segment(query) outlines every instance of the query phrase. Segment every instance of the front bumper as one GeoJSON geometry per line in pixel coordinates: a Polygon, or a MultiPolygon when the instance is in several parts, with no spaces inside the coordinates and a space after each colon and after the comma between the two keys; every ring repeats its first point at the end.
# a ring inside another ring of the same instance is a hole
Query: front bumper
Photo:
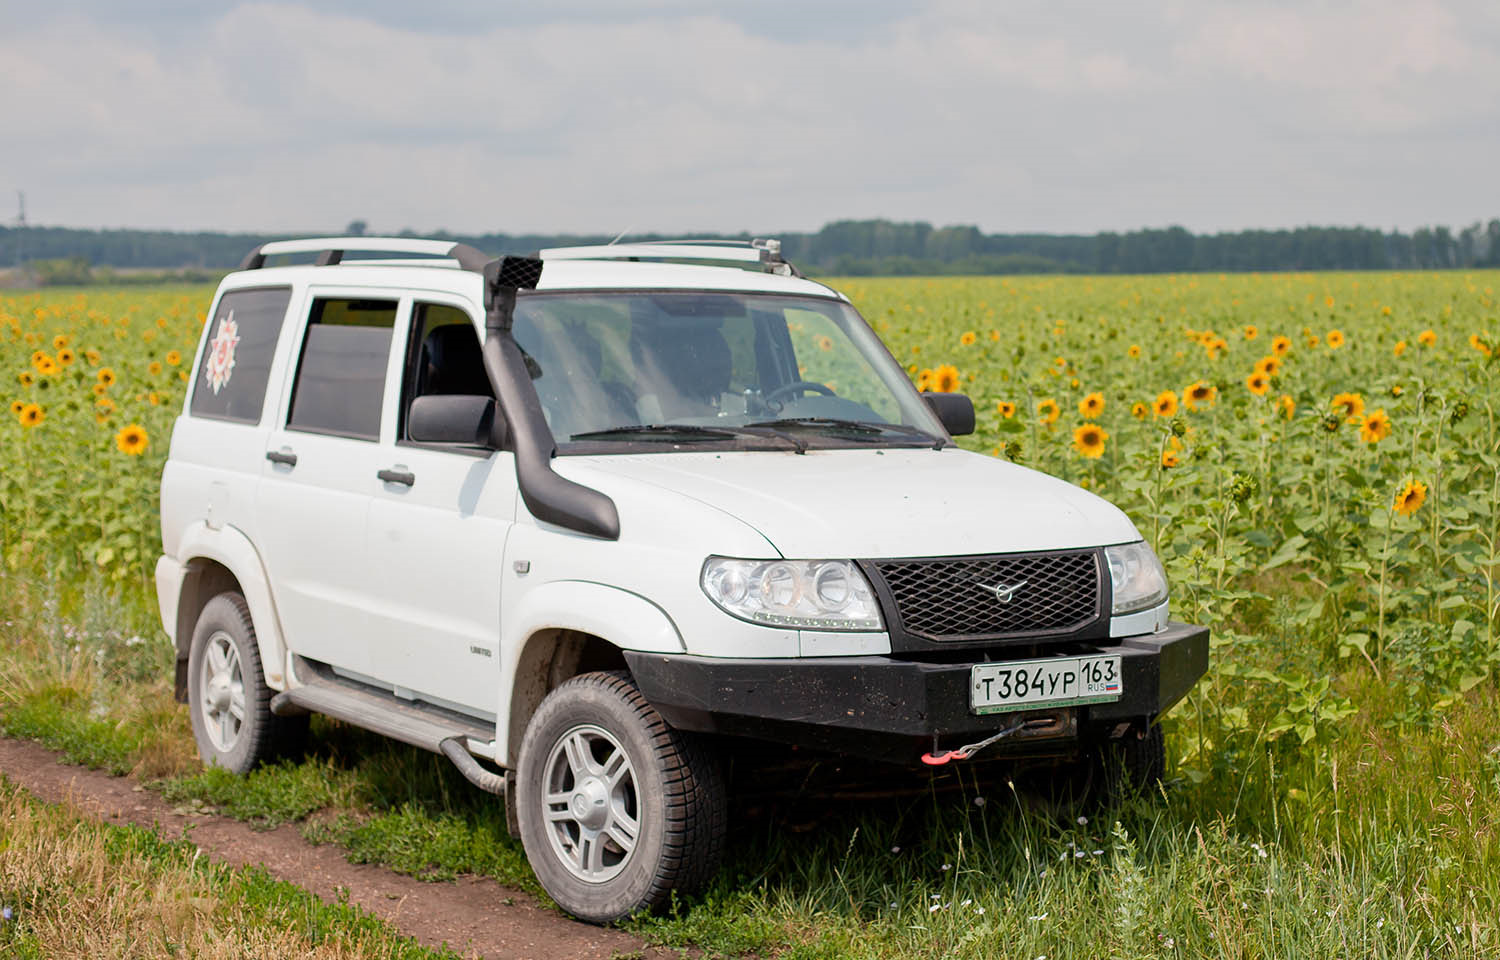
{"type": "MultiPolygon", "coordinates": [[[[946,748],[994,733],[1027,714],[974,715],[969,705],[970,663],[929,662],[872,656],[763,660],[710,658],[626,651],[626,660],[642,693],[674,728],[746,736],[878,759],[912,762],[939,739],[946,748]]],[[[1121,655],[1123,697],[1116,702],[1038,711],[1066,719],[1058,730],[1087,731],[1158,717],[1185,696],[1208,668],[1208,629],[1172,622],[1161,632],[1107,643],[1055,650],[1057,656],[1097,652],[1121,655]]],[[[1059,751],[1059,738],[1017,739],[1011,752],[1042,754],[1059,751]]]]}

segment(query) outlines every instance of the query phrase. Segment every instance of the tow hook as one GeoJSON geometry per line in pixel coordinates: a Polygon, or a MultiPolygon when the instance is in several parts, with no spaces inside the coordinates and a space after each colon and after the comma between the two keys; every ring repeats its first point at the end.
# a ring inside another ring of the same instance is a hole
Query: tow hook
{"type": "Polygon", "coordinates": [[[933,751],[923,754],[920,758],[921,762],[929,766],[942,766],[954,760],[965,760],[982,750],[1005,738],[1029,727],[1042,727],[1056,722],[1051,718],[1042,717],[1018,722],[999,731],[986,739],[951,750],[938,753],[937,735],[934,734],[933,751]]]}

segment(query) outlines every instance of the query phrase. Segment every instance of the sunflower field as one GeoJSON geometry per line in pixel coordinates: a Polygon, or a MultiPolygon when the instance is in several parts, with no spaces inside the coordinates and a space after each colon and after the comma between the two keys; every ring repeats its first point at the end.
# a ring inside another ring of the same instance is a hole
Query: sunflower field
{"type": "MultiPolygon", "coordinates": [[[[1109,871],[1073,887],[985,832],[988,878],[952,872],[953,904],[1033,897],[1032,922],[1065,908],[1092,926],[1095,909],[1133,890],[1187,931],[1194,955],[1293,955],[1280,936],[1293,927],[1311,955],[1336,956],[1355,937],[1375,956],[1472,955],[1500,948],[1495,918],[1500,872],[1500,422],[1500,272],[836,279],[922,389],[971,395],[979,427],[963,446],[1059,476],[1121,506],[1161,556],[1171,578],[1173,617],[1211,627],[1210,673],[1167,720],[1171,815],[1149,812],[1087,842],[1111,853],[1109,871]],[[1323,897],[1328,923],[1306,905],[1323,897]]],[[[0,294],[0,581],[110,589],[148,623],[155,604],[150,572],[159,548],[156,488],[211,288],[0,294]]],[[[888,894],[882,849],[864,874],[842,865],[854,841],[829,836],[828,859],[847,899],[824,901],[822,882],[758,892],[735,889],[730,901],[779,923],[844,923],[852,945],[889,899],[891,914],[875,935],[891,955],[937,955],[933,930],[969,945],[975,922],[888,894]]],[[[1172,936],[1143,929],[1131,955],[1171,955],[1172,936]]],[[[1102,922],[1094,942],[1122,949],[1120,927],[1102,922]]],[[[1016,943],[1050,944],[1037,927],[1018,922],[1016,943]]],[[[930,866],[954,857],[934,842],[930,866]]]]}

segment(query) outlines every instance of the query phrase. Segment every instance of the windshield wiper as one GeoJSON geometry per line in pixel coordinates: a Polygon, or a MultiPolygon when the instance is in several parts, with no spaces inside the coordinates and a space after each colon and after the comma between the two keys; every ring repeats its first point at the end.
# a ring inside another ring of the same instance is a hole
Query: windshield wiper
{"type": "Polygon", "coordinates": [[[663,424],[636,424],[574,434],[570,435],[570,440],[604,440],[630,436],[640,436],[652,442],[670,442],[670,437],[730,438],[742,436],[779,440],[791,445],[799,455],[805,453],[807,448],[805,441],[785,433],[769,425],[729,426],[709,426],[667,423],[663,424]]]}
{"type": "Polygon", "coordinates": [[[948,443],[946,438],[936,436],[924,430],[909,425],[822,417],[799,417],[756,422],[747,425],[748,427],[774,429],[801,428],[819,429],[849,433],[872,435],[893,432],[920,439],[933,445],[933,449],[940,449],[948,443]]]}

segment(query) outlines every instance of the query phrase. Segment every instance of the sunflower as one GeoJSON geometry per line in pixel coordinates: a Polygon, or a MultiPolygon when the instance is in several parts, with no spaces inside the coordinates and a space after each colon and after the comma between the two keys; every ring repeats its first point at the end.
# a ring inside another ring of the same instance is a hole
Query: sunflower
{"type": "Polygon", "coordinates": [[[1138,420],[1144,420],[1148,412],[1147,405],[1139,401],[1132,405],[1131,412],[1132,416],[1138,420]]]}
{"type": "Polygon", "coordinates": [[[1424,503],[1427,491],[1426,485],[1420,481],[1412,480],[1396,495],[1392,508],[1395,512],[1408,516],[1416,512],[1424,503]]]}
{"type": "Polygon", "coordinates": [[[102,358],[97,350],[90,349],[85,351],[85,358],[88,364],[92,366],[96,366],[100,363],[102,358]]]}
{"type": "Polygon", "coordinates": [[[1258,328],[1254,325],[1246,325],[1243,329],[1243,336],[1245,340],[1253,340],[1257,338],[1259,334],[1258,328]]]}
{"type": "Polygon", "coordinates": [[[1405,352],[1408,347],[1407,341],[1403,340],[1399,340],[1394,344],[1393,353],[1395,357],[1400,357],[1405,352]]]}
{"type": "Polygon", "coordinates": [[[148,433],[140,425],[132,423],[119,431],[116,435],[115,440],[117,448],[123,453],[133,456],[138,456],[144,453],[149,443],[148,433]]]}
{"type": "Polygon", "coordinates": [[[1000,331],[992,329],[989,334],[990,338],[992,342],[999,342],[1001,338],[1000,331]]]}
{"type": "Polygon", "coordinates": [[[934,391],[942,393],[951,393],[957,391],[961,384],[960,372],[953,365],[943,364],[936,368],[932,375],[931,386],[934,391]]]}
{"type": "Polygon", "coordinates": [[[111,386],[117,381],[116,375],[112,368],[108,367],[101,367],[96,374],[96,381],[106,387],[111,386]]]}
{"type": "Polygon", "coordinates": [[[1252,373],[1246,378],[1245,383],[1248,390],[1256,396],[1264,396],[1267,392],[1270,386],[1270,379],[1266,374],[1257,371],[1252,373]]]}
{"type": "Polygon", "coordinates": [[[24,405],[17,415],[21,425],[28,428],[38,426],[45,418],[45,413],[40,405],[33,403],[24,405]]]}
{"type": "Polygon", "coordinates": [[[178,377],[180,381],[185,382],[189,381],[189,376],[188,372],[184,370],[180,370],[178,373],[178,377]]]}
{"type": "Polygon", "coordinates": [[[162,364],[158,361],[151,361],[148,365],[148,374],[153,377],[159,376],[163,370],[162,364]]]}
{"type": "Polygon", "coordinates": [[[1334,396],[1330,402],[1330,408],[1344,417],[1345,422],[1352,424],[1358,423],[1364,411],[1365,403],[1362,394],[1345,392],[1334,396]]]}
{"type": "MultiPolygon", "coordinates": [[[[178,366],[181,362],[181,356],[180,352],[174,349],[167,352],[164,359],[169,366],[178,366]]],[[[831,349],[832,345],[831,339],[825,336],[820,339],[819,344],[820,349],[831,349]],[[824,341],[827,341],[827,346],[824,346],[824,341]]]]}
{"type": "Polygon", "coordinates": [[[1360,436],[1362,441],[1371,444],[1377,443],[1391,434],[1391,425],[1390,420],[1383,409],[1376,409],[1362,418],[1360,425],[1360,436]]]}
{"type": "Polygon", "coordinates": [[[37,372],[43,376],[52,377],[60,373],[61,369],[51,357],[44,357],[40,363],[36,365],[37,372]]]}
{"type": "Polygon", "coordinates": [[[102,396],[108,391],[108,387],[105,384],[97,382],[90,387],[95,396],[102,396]]]}
{"type": "Polygon", "coordinates": [[[1320,342],[1320,338],[1315,334],[1309,334],[1306,339],[1306,343],[1309,348],[1316,348],[1320,342]]]}
{"type": "Polygon", "coordinates": [[[1037,402],[1036,409],[1038,420],[1042,423],[1051,425],[1060,417],[1060,408],[1055,400],[1048,398],[1037,402]]]}
{"type": "Polygon", "coordinates": [[[1292,396],[1288,394],[1282,394],[1276,402],[1276,406],[1279,412],[1288,420],[1292,420],[1296,407],[1296,403],[1292,396]]]}
{"type": "Polygon", "coordinates": [[[1290,338],[1283,335],[1278,335],[1272,339],[1272,350],[1275,355],[1279,357],[1284,356],[1290,352],[1292,345],[1290,338]]]}
{"type": "Polygon", "coordinates": [[[1013,417],[1016,411],[1016,406],[1013,402],[1007,401],[999,401],[997,404],[997,412],[1004,418],[1009,419],[1013,417]]]}
{"type": "Polygon", "coordinates": [[[1488,357],[1492,355],[1492,350],[1488,343],[1476,333],[1471,333],[1468,338],[1468,342],[1471,347],[1485,356],[1488,357]]]}
{"type": "Polygon", "coordinates": [[[57,352],[56,361],[59,365],[64,367],[72,365],[76,359],[76,354],[70,348],[64,347],[57,352]]]}
{"type": "Polygon", "coordinates": [[[1162,468],[1167,469],[1175,468],[1180,465],[1180,456],[1178,452],[1174,450],[1168,449],[1162,451],[1160,458],[1160,464],[1162,468]]]}
{"type": "Polygon", "coordinates": [[[1079,403],[1080,414],[1087,419],[1096,419],[1104,411],[1106,401],[1102,392],[1093,392],[1081,399],[1079,403]]]}
{"type": "Polygon", "coordinates": [[[1436,335],[1434,331],[1429,328],[1424,330],[1418,335],[1417,339],[1420,345],[1424,347],[1430,347],[1436,344],[1436,335]]]}
{"type": "MultiPolygon", "coordinates": [[[[819,350],[824,351],[832,350],[833,342],[831,338],[825,335],[816,338],[816,344],[819,350]]],[[[180,355],[175,351],[170,351],[166,356],[166,360],[169,365],[176,366],[180,361],[180,355]]],[[[156,372],[160,371],[160,363],[151,364],[157,368],[156,372]]]]}
{"type": "Polygon", "coordinates": [[[95,406],[96,413],[102,415],[107,416],[113,413],[116,409],[116,405],[114,401],[108,397],[102,397],[96,401],[95,406]]]}
{"type": "Polygon", "coordinates": [[[60,351],[68,347],[70,343],[69,337],[64,334],[59,334],[54,337],[52,342],[54,350],[60,351]]]}
{"type": "Polygon", "coordinates": [[[1156,398],[1153,403],[1153,411],[1156,416],[1163,417],[1172,417],[1178,412],[1178,398],[1176,392],[1169,390],[1163,390],[1156,398]]]}
{"type": "Polygon", "coordinates": [[[1392,397],[1399,397],[1403,395],[1404,389],[1401,384],[1393,384],[1390,389],[1390,393],[1392,397]]]}
{"type": "Polygon", "coordinates": [[[10,411],[13,416],[19,417],[26,405],[23,401],[18,399],[12,401],[10,405],[10,411]]]}
{"type": "Polygon", "coordinates": [[[34,351],[30,358],[30,362],[33,367],[37,366],[48,357],[46,351],[38,349],[39,350],[34,351]]]}
{"type": "Polygon", "coordinates": [[[960,337],[960,344],[963,346],[972,346],[977,340],[977,334],[973,331],[964,331],[960,337]]]}
{"type": "Polygon", "coordinates": [[[1326,340],[1330,349],[1337,349],[1343,346],[1345,342],[1345,337],[1341,330],[1333,329],[1326,334],[1326,340]]]}
{"type": "Polygon", "coordinates": [[[1095,424],[1089,423],[1076,428],[1073,434],[1073,446],[1084,458],[1096,459],[1103,455],[1108,434],[1103,428],[1095,424]]]}
{"type": "Polygon", "coordinates": [[[922,368],[916,375],[915,385],[919,392],[929,392],[931,389],[931,383],[933,375],[933,371],[928,368],[922,368]]]}
{"type": "Polygon", "coordinates": [[[153,406],[159,406],[161,402],[160,396],[157,392],[153,391],[148,393],[147,398],[148,403],[153,406]]]}
{"type": "Polygon", "coordinates": [[[1138,358],[1141,354],[1141,347],[1137,344],[1131,344],[1127,351],[1128,356],[1132,358],[1138,358]]]}
{"type": "Polygon", "coordinates": [[[1279,373],[1282,362],[1276,355],[1267,355],[1256,362],[1254,369],[1256,373],[1262,374],[1267,377],[1274,377],[1279,373]]]}
{"type": "Polygon", "coordinates": [[[27,370],[20,372],[17,376],[19,383],[24,387],[31,387],[35,382],[35,376],[31,371],[27,370]]]}
{"type": "Polygon", "coordinates": [[[1199,380],[1185,387],[1182,394],[1184,404],[1190,412],[1198,410],[1200,404],[1206,406],[1212,406],[1215,401],[1216,393],[1216,388],[1199,380]]]}

